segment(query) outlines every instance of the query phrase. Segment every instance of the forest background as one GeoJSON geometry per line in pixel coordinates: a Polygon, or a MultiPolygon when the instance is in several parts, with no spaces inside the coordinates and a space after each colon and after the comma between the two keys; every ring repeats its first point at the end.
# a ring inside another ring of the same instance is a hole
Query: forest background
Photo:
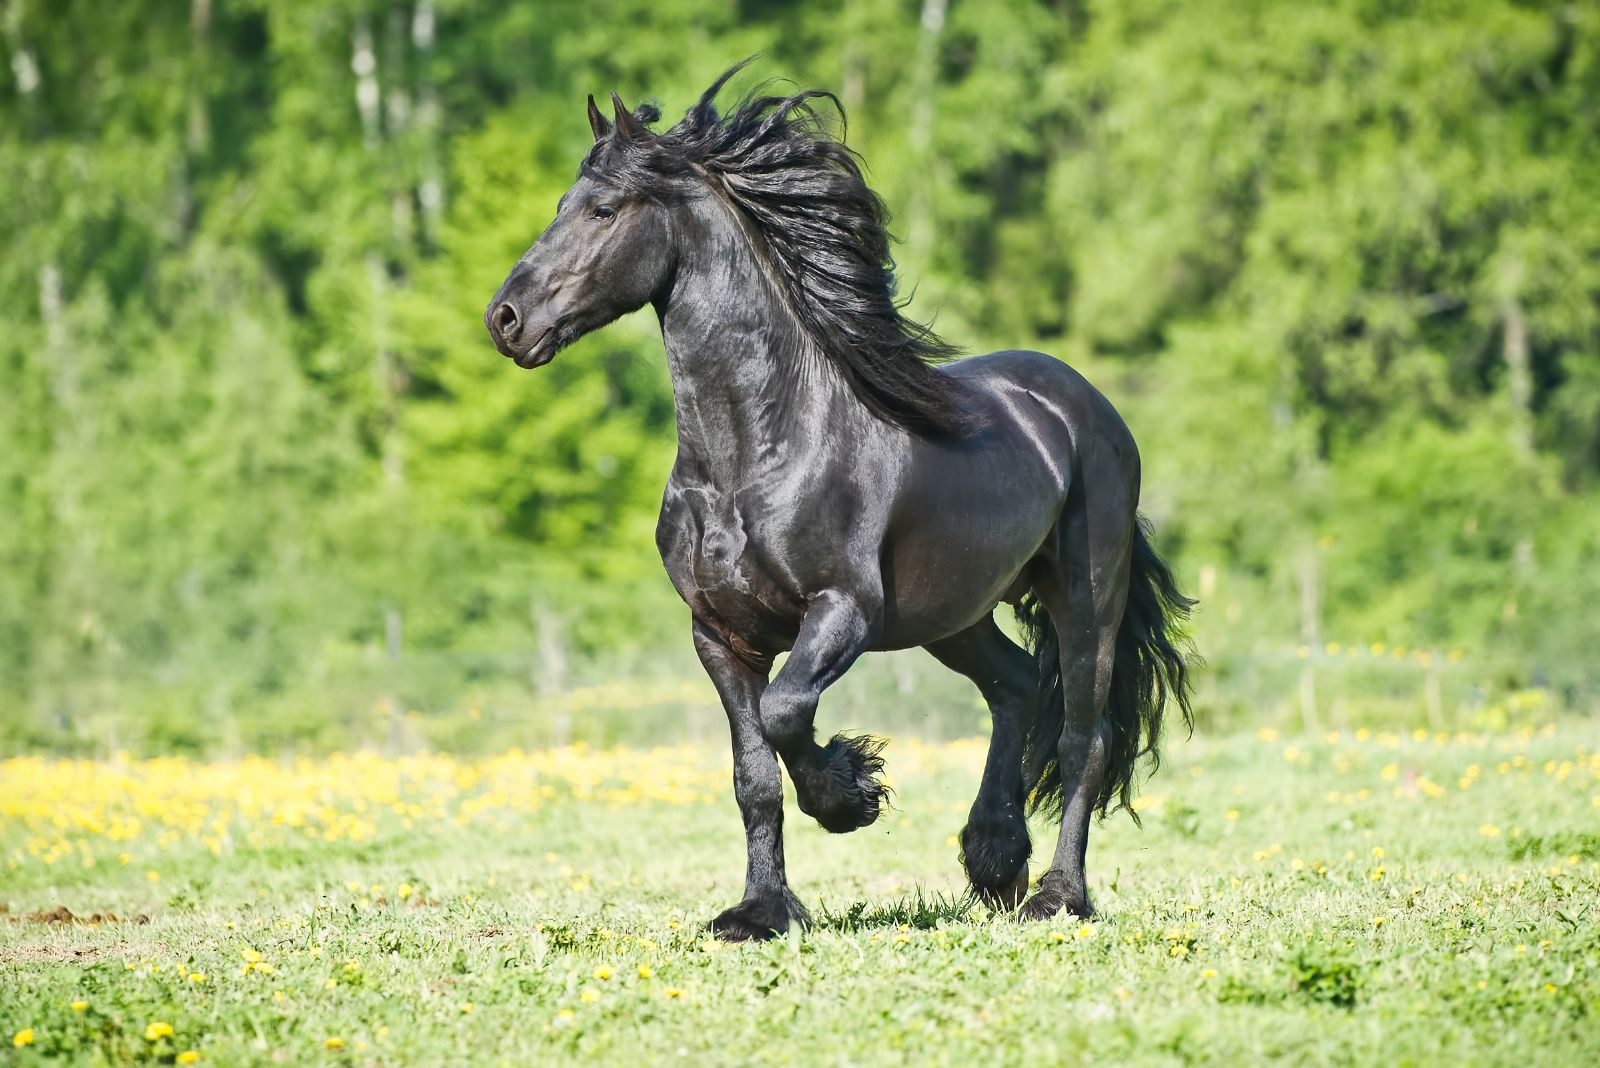
{"type": "MultiPolygon", "coordinates": [[[[761,51],[738,88],[775,75],[838,92],[873,183],[894,209],[903,289],[914,311],[969,351],[1035,346],[1079,366],[1127,415],[1145,455],[1144,510],[1199,608],[1201,726],[1496,728],[1600,705],[1600,7],[1500,0],[1227,2],[570,0],[198,0],[176,4],[2,0],[0,30],[9,75],[0,80],[0,746],[80,752],[503,746],[699,737],[721,719],[689,651],[687,613],[661,574],[652,529],[675,441],[659,330],[647,310],[592,336],[534,375],[495,354],[479,318],[500,280],[548,219],[588,143],[584,94],[660,101],[669,122],[729,63],[761,51]]],[[[824,711],[849,725],[948,735],[982,730],[976,696],[914,653],[856,671],[824,711]]]]}

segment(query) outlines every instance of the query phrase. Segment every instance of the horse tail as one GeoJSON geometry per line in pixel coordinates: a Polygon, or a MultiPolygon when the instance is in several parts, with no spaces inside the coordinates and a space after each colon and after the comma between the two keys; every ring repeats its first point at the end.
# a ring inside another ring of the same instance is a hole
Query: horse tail
{"type": "Polygon", "coordinates": [[[1148,752],[1153,772],[1160,764],[1159,746],[1165,710],[1170,702],[1177,706],[1187,730],[1193,729],[1189,669],[1195,657],[1192,643],[1183,629],[1196,602],[1181,593],[1167,564],[1159,558],[1149,540],[1148,522],[1139,516],[1135,521],[1127,601],[1116,639],[1114,661],[1105,716],[1108,725],[1107,768],[1097,805],[1103,815],[1114,807],[1131,809],[1136,762],[1148,752]]]}
{"type": "MultiPolygon", "coordinates": [[[[1149,754],[1153,772],[1160,764],[1159,746],[1165,710],[1175,703],[1188,729],[1193,727],[1189,670],[1195,654],[1183,627],[1195,602],[1181,593],[1170,570],[1149,542],[1148,523],[1141,517],[1135,521],[1126,604],[1115,640],[1114,659],[1102,728],[1106,746],[1106,768],[1096,806],[1103,815],[1117,808],[1131,809],[1136,766],[1140,757],[1149,754]]],[[[1024,746],[1024,783],[1031,809],[1059,815],[1063,802],[1058,752],[1065,714],[1058,639],[1050,618],[1031,591],[1020,603],[1017,610],[1027,648],[1034,657],[1040,680],[1024,746]]]]}

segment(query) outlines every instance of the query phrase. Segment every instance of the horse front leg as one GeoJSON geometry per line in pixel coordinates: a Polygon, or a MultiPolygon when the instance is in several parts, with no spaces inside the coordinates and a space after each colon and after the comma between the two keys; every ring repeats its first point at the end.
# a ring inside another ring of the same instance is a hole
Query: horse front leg
{"type": "Polygon", "coordinates": [[[868,594],[826,591],[812,600],[787,661],[760,699],[760,719],[765,736],[778,751],[795,784],[799,808],[830,832],[843,833],[871,825],[877,818],[887,791],[880,781],[882,741],[867,735],[836,735],[823,747],[814,738],[814,718],[822,692],[840,677],[871,644],[881,620],[881,592],[868,594]]]}
{"type": "Polygon", "coordinates": [[[746,883],[742,901],[718,915],[710,925],[715,936],[726,941],[761,940],[786,932],[792,922],[809,923],[809,916],[787,885],[782,841],[783,789],[776,757],[761,728],[760,700],[767,683],[766,671],[752,667],[733,653],[714,633],[697,621],[694,626],[694,647],[724,706],[729,721],[732,744],[734,788],[745,830],[747,849],[746,883]]]}

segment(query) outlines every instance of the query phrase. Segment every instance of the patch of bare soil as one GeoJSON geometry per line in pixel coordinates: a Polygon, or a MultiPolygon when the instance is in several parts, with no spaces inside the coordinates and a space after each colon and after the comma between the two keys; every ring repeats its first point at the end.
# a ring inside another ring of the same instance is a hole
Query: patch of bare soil
{"type": "Polygon", "coordinates": [[[15,918],[29,922],[48,924],[69,925],[77,924],[93,926],[104,924],[130,923],[142,925],[150,922],[149,916],[144,914],[126,917],[122,917],[110,912],[102,913],[98,912],[88,915],[76,915],[63,905],[52,910],[35,912],[15,918]]]}

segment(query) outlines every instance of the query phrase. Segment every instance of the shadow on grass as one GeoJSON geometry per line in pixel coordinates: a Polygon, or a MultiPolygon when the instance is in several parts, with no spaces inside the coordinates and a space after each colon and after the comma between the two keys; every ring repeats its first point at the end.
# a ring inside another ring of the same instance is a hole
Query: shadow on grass
{"type": "Polygon", "coordinates": [[[939,893],[925,894],[920,889],[907,896],[881,903],[855,902],[837,912],[823,903],[818,914],[812,919],[815,929],[847,933],[878,928],[906,926],[922,930],[934,929],[942,923],[959,923],[968,921],[977,902],[972,893],[952,894],[939,893]]]}

